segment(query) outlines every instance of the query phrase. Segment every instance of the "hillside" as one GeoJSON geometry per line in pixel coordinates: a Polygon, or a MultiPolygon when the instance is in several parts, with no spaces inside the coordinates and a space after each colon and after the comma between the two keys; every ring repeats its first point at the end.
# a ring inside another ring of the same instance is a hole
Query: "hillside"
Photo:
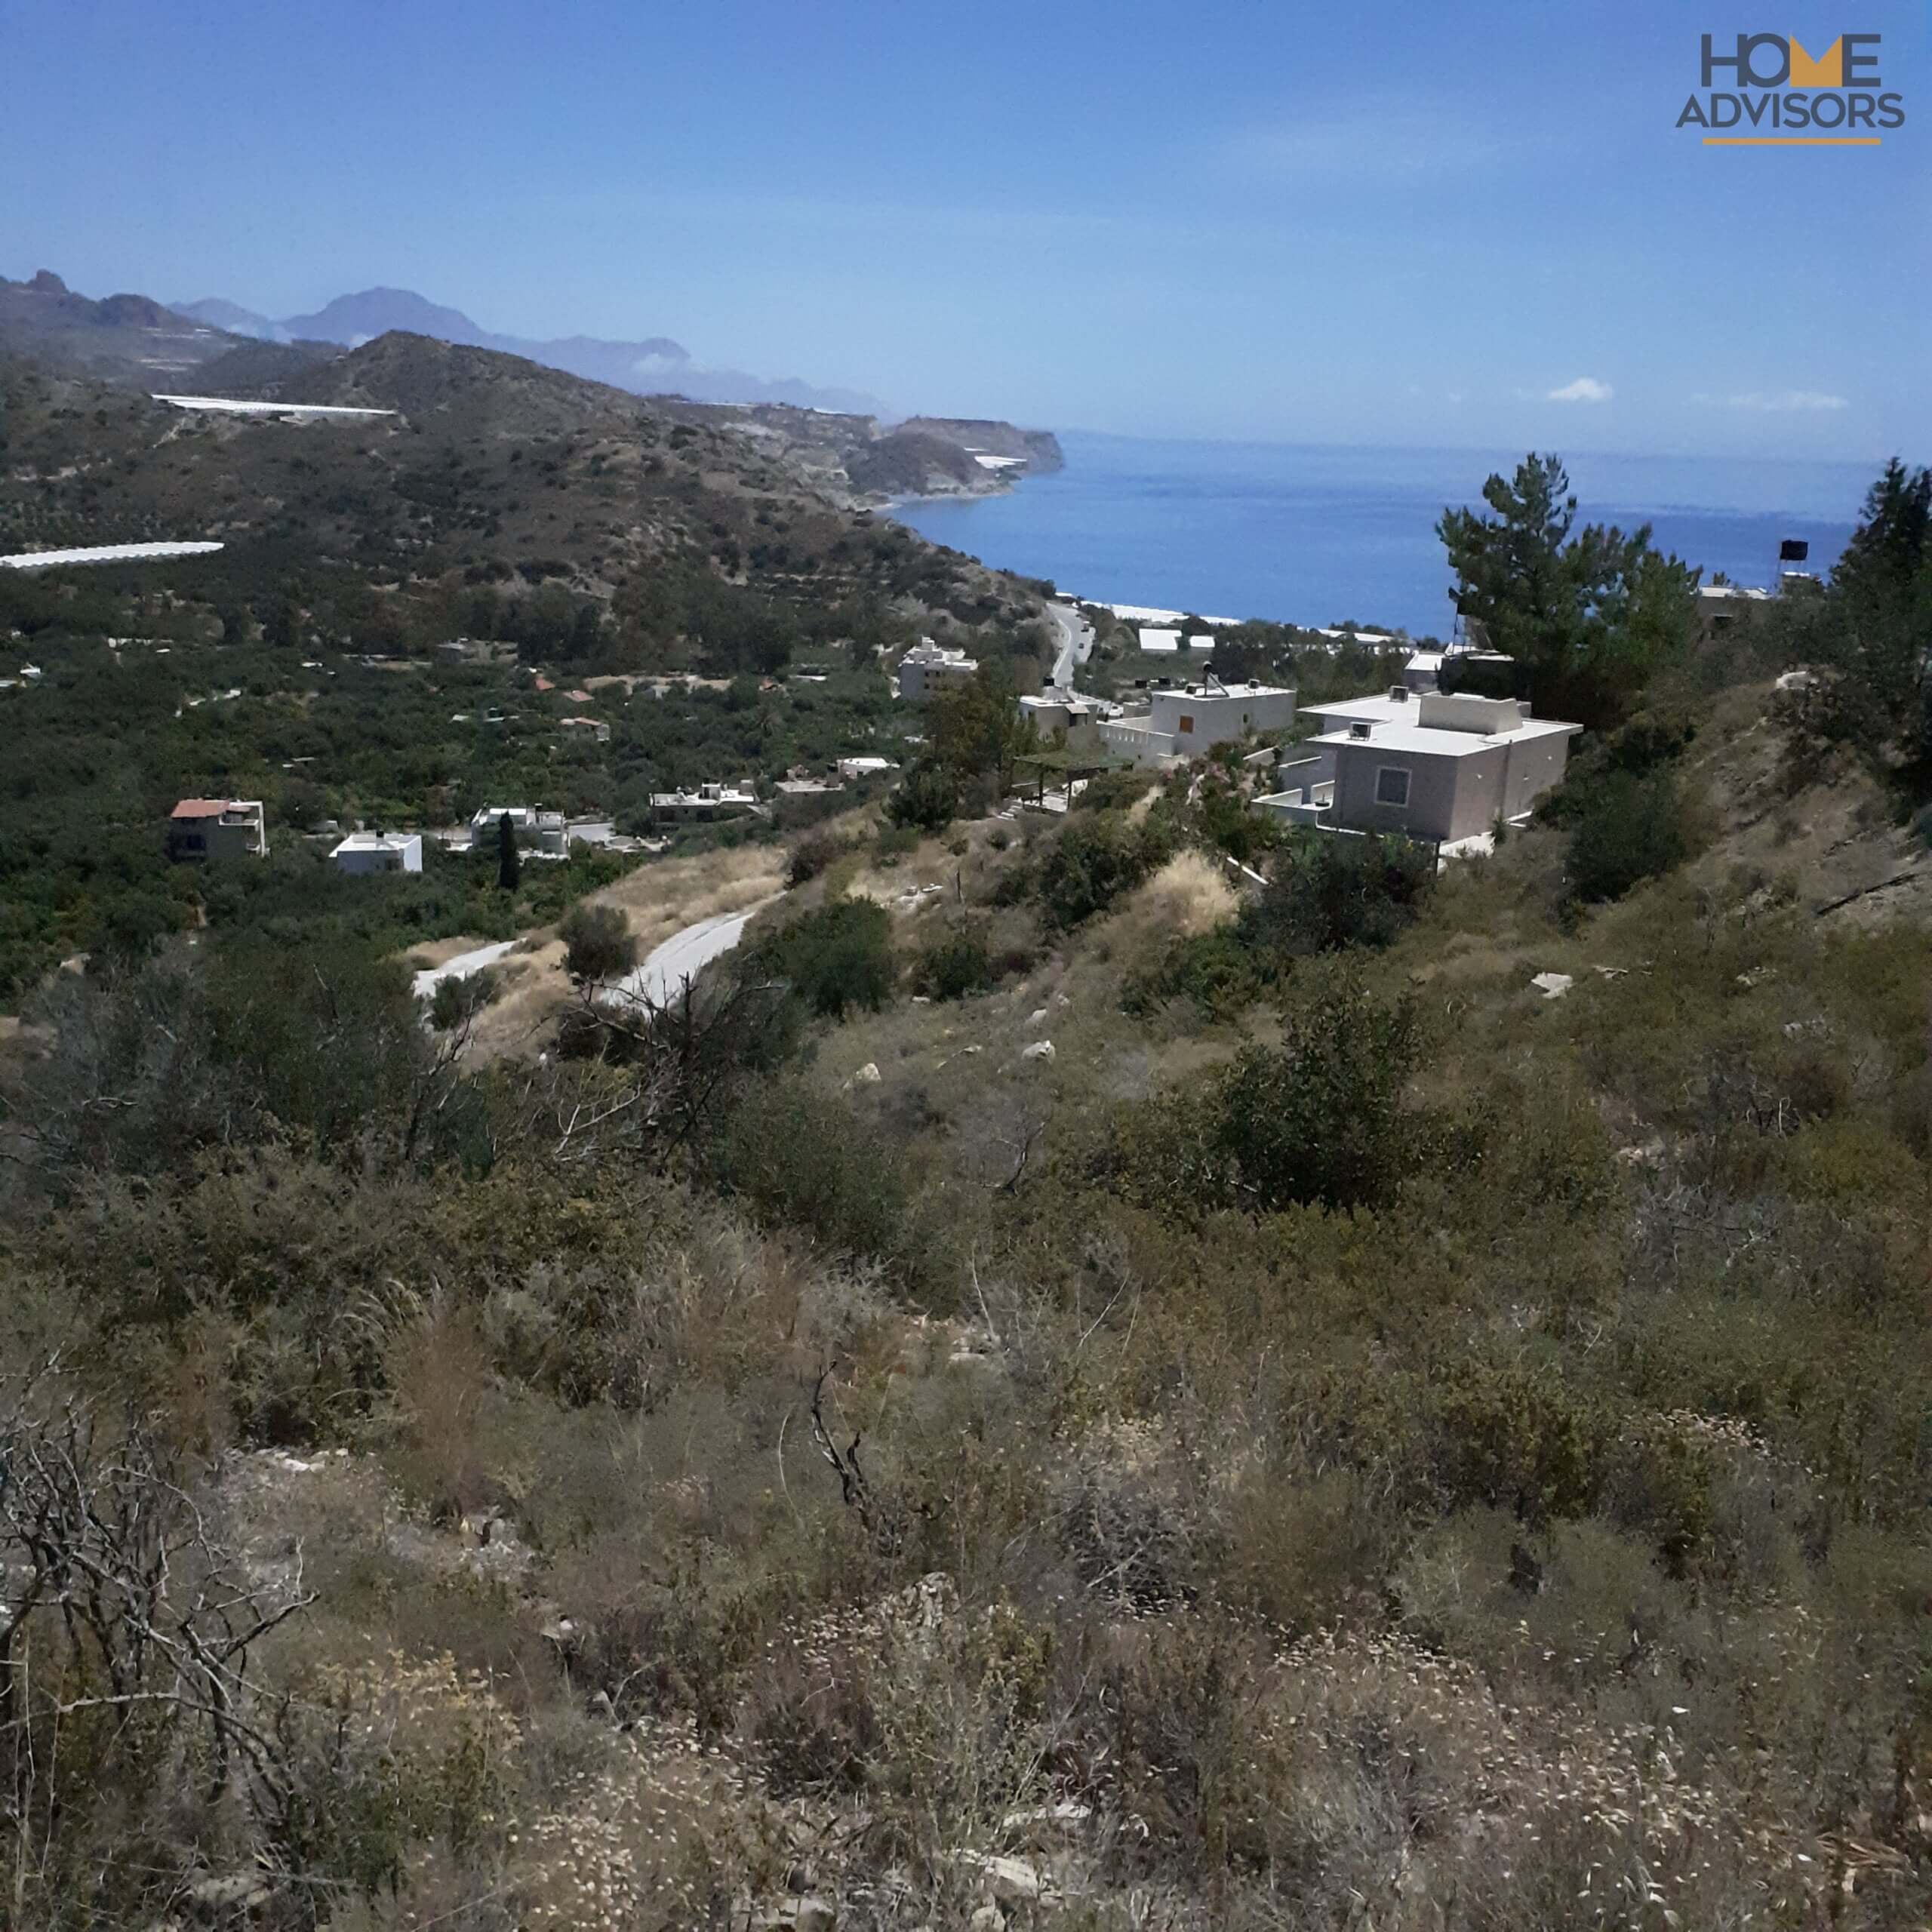
{"type": "MultiPolygon", "coordinates": [[[[863,395],[701,368],[679,343],[663,337],[623,343],[581,337],[534,342],[486,331],[463,313],[405,291],[376,288],[337,300],[318,312],[276,324],[223,299],[205,300],[171,309],[143,296],[120,295],[97,303],[68,291],[58,276],[44,271],[26,282],[0,280],[0,355],[10,353],[144,392],[177,387],[233,399],[322,398],[300,386],[306,375],[385,334],[400,334],[498,354],[649,398],[665,414],[687,425],[742,432],[762,458],[782,466],[794,481],[848,506],[880,506],[896,496],[996,493],[1026,475],[1058,469],[1063,459],[1053,434],[988,420],[924,418],[882,426],[883,405],[863,395]],[[1009,460],[980,463],[980,454],[1009,460]]],[[[349,388],[362,378],[360,365],[333,383],[349,388]]]]}
{"type": "MultiPolygon", "coordinates": [[[[1932,1909],[1926,1644],[1926,934],[1910,903],[1820,899],[1831,856],[1869,876],[1894,830],[1862,771],[1804,771],[1770,680],[1689,681],[1589,749],[1543,820],[1439,878],[1391,851],[1290,835],[1238,897],[1211,851],[1213,789],[1117,774],[1063,820],[968,820],[921,839],[853,812],[796,842],[786,891],[687,1005],[600,1023],[565,986],[552,937],[506,960],[488,1062],[421,1026],[395,961],[281,916],[181,941],[125,977],[57,975],[0,1069],[1,1310],[14,1360],[48,1364],[0,1410],[17,1493],[98,1497],[58,1531],[129,1584],[78,1631],[38,1598],[16,1777],[40,1780],[56,1729],[72,1785],[17,1889],[24,1923],[79,1900],[99,1922],[398,1923],[1055,1926],[1543,1932],[1548,1926],[1915,1925],[1932,1909]],[[1633,771],[1674,798],[1687,845],[1606,900],[1576,897],[1582,827],[1633,771]],[[180,1536],[239,1638],[222,1703],[170,1694],[215,1625],[175,1579],[136,1597],[145,1546],[113,1531],[137,1504],[180,1536]],[[57,1669],[97,1643],[156,1708],[148,1727],[78,1725],[57,1669]],[[193,1804],[157,1763],[201,1767],[193,1804]],[[1754,841],[1777,821],[1789,877],[1754,841]]],[[[654,938],[680,916],[774,895],[773,854],[718,851],[599,890],[654,938]]],[[[57,1540],[11,1574],[57,1574],[57,1540]]]]}
{"type": "Polygon", "coordinates": [[[117,294],[97,301],[69,291],[59,276],[45,269],[20,282],[0,276],[0,352],[32,356],[121,385],[166,388],[243,341],[220,328],[177,313],[143,295],[117,294]]]}
{"type": "Polygon", "coordinates": [[[306,603],[321,635],[432,641],[462,624],[454,605],[466,586],[497,587],[510,605],[529,605],[540,582],[567,628],[586,611],[612,669],[672,661],[694,650],[731,654],[776,613],[829,614],[854,599],[909,610],[949,608],[966,621],[1022,620],[1038,608],[1032,592],[903,531],[836,506],[795,469],[723,427],[673,414],[634,396],[494,352],[395,334],[326,361],[303,362],[251,389],[275,398],[397,411],[382,422],[307,427],[187,414],[17,359],[5,363],[6,471],[0,485],[0,540],[8,549],[182,534],[217,538],[229,547],[195,580],[269,623],[291,594],[306,603]]]}
{"type": "Polygon", "coordinates": [[[734,429],[814,487],[854,505],[878,506],[896,497],[989,494],[1007,491],[1029,473],[1051,473],[1063,466],[1057,441],[1051,432],[1020,430],[1006,423],[915,420],[883,425],[875,416],[775,405],[719,407],[660,398],[661,406],[678,420],[734,429]],[[977,461],[979,454],[1012,453],[1010,462],[989,466],[977,461]]]}
{"type": "Polygon", "coordinates": [[[1056,438],[1049,432],[1021,430],[1005,422],[983,419],[952,419],[919,416],[909,418],[897,426],[902,433],[936,436],[990,457],[1023,463],[1034,473],[1051,473],[1063,467],[1063,457],[1056,438]]]}
{"type": "Polygon", "coordinates": [[[615,340],[583,335],[547,340],[523,338],[485,329],[461,311],[407,290],[377,288],[335,298],[315,312],[273,320],[219,297],[174,305],[184,315],[272,343],[314,339],[352,347],[392,331],[428,335],[458,344],[493,349],[640,393],[675,392],[692,400],[735,403],[775,403],[839,411],[878,412],[884,405],[857,391],[817,386],[793,378],[766,379],[740,371],[706,368],[682,345],[666,336],[615,340]]]}

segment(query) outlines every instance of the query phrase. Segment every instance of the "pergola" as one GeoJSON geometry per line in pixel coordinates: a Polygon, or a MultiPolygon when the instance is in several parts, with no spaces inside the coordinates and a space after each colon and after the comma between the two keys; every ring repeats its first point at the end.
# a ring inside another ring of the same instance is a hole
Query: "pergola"
{"type": "Polygon", "coordinates": [[[1036,787],[1035,803],[1043,807],[1047,777],[1051,774],[1059,778],[1071,804],[1072,785],[1078,781],[1100,775],[1123,762],[1106,754],[1054,749],[1024,754],[1014,760],[1017,778],[1023,768],[1033,773],[1036,787]]]}

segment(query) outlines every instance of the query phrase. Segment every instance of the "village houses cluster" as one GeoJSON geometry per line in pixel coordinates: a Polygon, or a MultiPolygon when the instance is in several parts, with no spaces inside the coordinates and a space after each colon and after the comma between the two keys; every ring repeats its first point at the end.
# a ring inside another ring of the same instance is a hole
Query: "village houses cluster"
{"type": "MultiPolygon", "coordinates": [[[[1038,801],[1063,810],[1081,778],[1115,764],[1166,770],[1231,745],[1252,746],[1242,761],[1254,777],[1252,809],[1288,823],[1343,832],[1400,832],[1452,851],[1485,844],[1497,826],[1521,821],[1562,780],[1577,724],[1534,715],[1527,700],[1442,689],[1445,672],[1507,666],[1473,627],[1461,647],[1412,651],[1398,682],[1382,694],[1299,707],[1294,688],[1201,675],[1142,684],[1124,703],[1078,692],[1066,682],[1016,700],[1064,774],[1057,791],[1038,781],[1038,801]],[[1319,728],[1297,731],[1304,715],[1319,728]]],[[[447,851],[466,850],[507,819],[521,851],[537,859],[563,859],[577,842],[630,850],[655,844],[620,837],[608,822],[574,821],[537,806],[487,804],[466,825],[434,831],[330,828],[331,862],[343,873],[420,872],[425,838],[447,851]]],[[[768,813],[772,801],[829,794],[897,769],[891,759],[867,754],[842,758],[823,774],[796,769],[761,792],[752,775],[651,794],[653,820],[663,829],[768,813]]],[[[168,827],[170,855],[188,861],[266,855],[269,843],[263,805],[257,800],[193,797],[175,805],[168,827]]],[[[898,696],[922,705],[976,678],[979,660],[927,638],[903,653],[894,669],[898,696]]],[[[1700,626],[1709,635],[1747,616],[1779,593],[1718,583],[1700,589],[1700,626]]],[[[1137,632],[1142,653],[1212,653],[1214,637],[1151,624],[1137,632]]],[[[565,717],[559,728],[609,737],[609,724],[583,715],[565,717]]],[[[454,660],[492,648],[458,638],[441,648],[454,660]]],[[[1387,634],[1354,632],[1352,641],[1387,648],[1401,641],[1387,634]]],[[[1816,583],[1801,572],[1787,572],[1780,592],[1816,583]]]]}

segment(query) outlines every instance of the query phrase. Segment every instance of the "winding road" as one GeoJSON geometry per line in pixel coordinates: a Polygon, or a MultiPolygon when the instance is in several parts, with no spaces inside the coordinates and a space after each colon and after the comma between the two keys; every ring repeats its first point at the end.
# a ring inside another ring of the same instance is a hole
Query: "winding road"
{"type": "Polygon", "coordinates": [[[1057,601],[1048,601],[1044,608],[1060,633],[1061,642],[1048,682],[1055,687],[1072,689],[1075,668],[1087,663],[1095,642],[1093,629],[1074,605],[1057,601]]]}
{"type": "Polygon", "coordinates": [[[663,1004],[678,991],[687,979],[694,980],[704,965],[737,946],[748,922],[773,900],[767,899],[741,912],[717,915],[684,928],[655,947],[637,968],[608,990],[616,998],[663,1004]]]}
{"type": "Polygon", "coordinates": [[[420,971],[413,977],[413,989],[417,998],[432,998],[438,984],[444,980],[464,977],[493,965],[508,955],[519,942],[510,940],[486,946],[456,956],[439,966],[420,971]]]}

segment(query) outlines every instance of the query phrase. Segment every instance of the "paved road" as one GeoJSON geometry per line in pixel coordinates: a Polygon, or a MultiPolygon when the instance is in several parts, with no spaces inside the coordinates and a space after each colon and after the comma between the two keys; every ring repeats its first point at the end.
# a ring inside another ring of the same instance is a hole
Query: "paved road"
{"type": "Polygon", "coordinates": [[[771,900],[768,900],[739,912],[718,915],[684,928],[654,948],[639,967],[610,989],[617,997],[663,1003],[680,990],[685,980],[695,978],[706,963],[735,947],[749,921],[771,900]]]}
{"type": "Polygon", "coordinates": [[[1074,606],[1060,601],[1049,601],[1044,608],[1060,633],[1061,643],[1049,681],[1052,685],[1072,688],[1075,667],[1088,662],[1095,641],[1092,628],[1074,606]]]}
{"type": "Polygon", "coordinates": [[[457,956],[440,966],[418,972],[414,976],[413,986],[416,996],[421,999],[432,997],[438,983],[445,979],[466,976],[495,964],[509,953],[518,942],[513,940],[491,944],[457,956]]]}

